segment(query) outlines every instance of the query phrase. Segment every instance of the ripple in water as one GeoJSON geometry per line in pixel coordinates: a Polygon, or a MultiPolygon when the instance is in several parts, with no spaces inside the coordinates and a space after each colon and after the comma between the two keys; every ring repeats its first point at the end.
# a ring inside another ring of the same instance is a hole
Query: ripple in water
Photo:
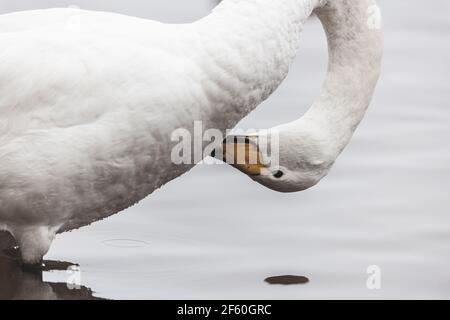
{"type": "Polygon", "coordinates": [[[131,239],[108,239],[110,240],[106,240],[102,241],[103,244],[110,247],[121,248],[139,248],[144,247],[148,245],[148,243],[144,241],[131,239]]]}

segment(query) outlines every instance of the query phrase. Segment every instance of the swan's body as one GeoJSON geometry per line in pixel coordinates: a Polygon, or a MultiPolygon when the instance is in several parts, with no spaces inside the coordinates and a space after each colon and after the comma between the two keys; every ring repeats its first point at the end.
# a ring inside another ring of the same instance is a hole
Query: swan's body
{"type": "Polygon", "coordinates": [[[167,182],[189,170],[190,165],[174,165],[170,158],[172,146],[171,133],[178,128],[192,129],[195,120],[202,120],[205,127],[223,130],[232,127],[274,91],[285,77],[298,47],[299,37],[303,24],[314,9],[325,2],[318,0],[255,0],[251,1],[227,0],[209,16],[193,24],[171,25],[109,13],[83,11],[71,9],[55,9],[0,15],[0,228],[10,231],[20,243],[24,263],[37,263],[48,250],[55,234],[83,226],[116,213],[136,203],[167,182]]]}

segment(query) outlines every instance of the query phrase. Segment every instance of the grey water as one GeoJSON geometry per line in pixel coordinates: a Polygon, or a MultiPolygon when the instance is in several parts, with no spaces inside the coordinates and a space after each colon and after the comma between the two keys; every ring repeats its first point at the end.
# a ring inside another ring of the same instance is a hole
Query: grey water
{"type": "MultiPolygon", "coordinates": [[[[379,0],[385,24],[385,56],[382,74],[374,100],[366,117],[352,141],[328,177],[313,189],[298,194],[279,194],[263,188],[233,169],[224,165],[200,165],[186,175],[172,182],[137,205],[120,214],[80,230],[58,236],[46,258],[59,261],[72,261],[79,265],[79,289],[67,289],[65,283],[73,274],[55,270],[35,275],[24,273],[13,263],[0,258],[0,296],[10,298],[86,298],[99,297],[111,299],[304,299],[324,298],[397,299],[401,298],[450,299],[450,2],[446,0],[421,1],[415,0],[379,0]],[[376,291],[367,286],[368,266],[378,266],[380,286],[376,291]],[[275,285],[266,279],[281,282],[297,279],[297,284],[275,285]]],[[[266,128],[298,118],[306,111],[319,91],[326,71],[327,56],[325,36],[317,19],[311,19],[305,28],[301,50],[288,78],[273,96],[240,124],[241,128],[266,128]]],[[[0,13],[56,6],[76,5],[82,8],[117,12],[170,22],[189,22],[206,15],[211,8],[211,0],[96,1],[18,0],[0,2],[0,13]]]]}

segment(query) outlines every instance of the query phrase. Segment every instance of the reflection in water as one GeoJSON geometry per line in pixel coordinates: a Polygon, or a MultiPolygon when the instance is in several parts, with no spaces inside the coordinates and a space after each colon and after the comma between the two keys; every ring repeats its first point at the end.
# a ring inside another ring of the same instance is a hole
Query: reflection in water
{"type": "Polygon", "coordinates": [[[73,263],[50,261],[46,261],[43,270],[25,271],[19,259],[17,258],[18,252],[12,249],[15,244],[13,239],[8,233],[0,232],[0,300],[70,300],[74,299],[89,300],[95,300],[100,298],[94,297],[92,292],[89,288],[81,287],[78,289],[69,289],[66,283],[51,283],[43,281],[43,271],[62,270],[67,270],[73,263]]]}
{"type": "Polygon", "coordinates": [[[266,280],[264,281],[270,284],[290,285],[299,284],[305,284],[309,282],[308,278],[303,276],[287,275],[284,275],[280,276],[275,276],[264,279],[266,280]]]}

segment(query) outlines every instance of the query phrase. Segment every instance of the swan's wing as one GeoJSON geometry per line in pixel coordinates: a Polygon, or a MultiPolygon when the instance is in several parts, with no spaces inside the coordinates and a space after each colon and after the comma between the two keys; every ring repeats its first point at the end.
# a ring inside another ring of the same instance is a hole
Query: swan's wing
{"type": "Polygon", "coordinates": [[[52,8],[50,9],[35,10],[14,12],[0,15],[0,34],[5,33],[10,33],[49,28],[57,26],[60,28],[71,27],[76,27],[77,24],[82,24],[85,26],[91,26],[95,25],[108,27],[116,32],[131,26],[134,27],[139,24],[144,28],[148,28],[149,24],[154,27],[165,25],[159,22],[115,13],[107,12],[82,10],[75,8],[52,8]]]}
{"type": "Polygon", "coordinates": [[[172,51],[183,52],[180,33],[183,28],[151,21],[108,13],[83,11],[81,22],[67,23],[66,19],[73,10],[67,9],[35,11],[0,16],[0,23],[7,32],[0,33],[0,142],[11,137],[17,137],[21,132],[54,128],[63,128],[91,123],[102,117],[107,113],[120,109],[147,108],[148,112],[162,110],[157,108],[158,101],[174,94],[166,92],[172,86],[178,86],[177,73],[183,73],[189,65],[187,61],[177,62],[184,57],[172,55],[172,51]]]}
{"type": "Polygon", "coordinates": [[[77,11],[73,9],[47,9],[43,10],[25,11],[16,12],[0,15],[0,34],[6,33],[26,31],[32,29],[49,27],[49,25],[60,24],[70,21],[70,18],[75,16],[77,11]]]}

